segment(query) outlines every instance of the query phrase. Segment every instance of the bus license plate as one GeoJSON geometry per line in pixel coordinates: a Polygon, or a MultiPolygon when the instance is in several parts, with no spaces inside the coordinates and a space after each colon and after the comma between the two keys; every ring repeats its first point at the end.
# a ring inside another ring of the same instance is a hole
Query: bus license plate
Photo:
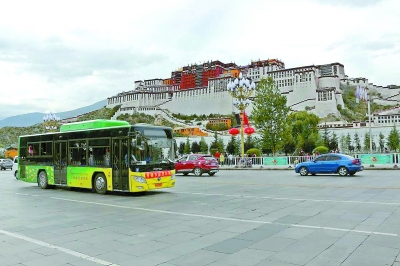
{"type": "Polygon", "coordinates": [[[155,183],[155,187],[162,187],[162,183],[155,183]]]}

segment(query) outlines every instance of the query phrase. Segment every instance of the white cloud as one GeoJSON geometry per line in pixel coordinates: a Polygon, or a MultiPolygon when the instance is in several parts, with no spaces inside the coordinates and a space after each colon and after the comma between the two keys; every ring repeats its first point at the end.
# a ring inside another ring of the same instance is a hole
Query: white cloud
{"type": "Polygon", "coordinates": [[[3,2],[0,11],[0,89],[10,92],[8,97],[0,99],[0,119],[8,116],[30,112],[42,112],[49,110],[60,112],[88,105],[123,91],[132,89],[134,80],[169,77],[171,72],[185,65],[211,60],[247,64],[256,59],[278,58],[284,61],[287,68],[306,65],[339,62],[345,65],[346,73],[351,77],[367,77],[369,81],[379,85],[400,84],[400,76],[396,73],[400,66],[400,36],[396,27],[400,24],[400,3],[393,0],[371,1],[322,1],[316,0],[300,1],[290,0],[274,1],[270,0],[228,1],[163,0],[133,1],[17,1],[3,2]]]}

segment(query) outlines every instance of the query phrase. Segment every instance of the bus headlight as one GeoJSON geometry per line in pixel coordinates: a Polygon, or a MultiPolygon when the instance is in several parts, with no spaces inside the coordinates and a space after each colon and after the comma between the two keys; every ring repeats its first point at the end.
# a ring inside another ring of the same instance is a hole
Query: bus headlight
{"type": "Polygon", "coordinates": [[[134,176],[134,180],[139,183],[146,183],[146,181],[144,177],[138,176],[134,176]]]}
{"type": "Polygon", "coordinates": [[[173,174],[172,173],[170,181],[171,180],[175,180],[175,174],[173,174]]]}

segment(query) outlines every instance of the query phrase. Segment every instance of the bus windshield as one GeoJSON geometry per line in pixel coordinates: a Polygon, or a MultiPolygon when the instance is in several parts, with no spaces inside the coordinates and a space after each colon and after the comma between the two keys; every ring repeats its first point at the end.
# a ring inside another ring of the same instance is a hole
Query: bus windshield
{"type": "Polygon", "coordinates": [[[166,132],[161,130],[150,132],[148,131],[144,133],[148,135],[145,135],[138,131],[135,136],[130,138],[131,148],[131,165],[158,165],[164,163],[168,163],[172,162],[173,146],[173,142],[172,138],[168,138],[166,132]]]}

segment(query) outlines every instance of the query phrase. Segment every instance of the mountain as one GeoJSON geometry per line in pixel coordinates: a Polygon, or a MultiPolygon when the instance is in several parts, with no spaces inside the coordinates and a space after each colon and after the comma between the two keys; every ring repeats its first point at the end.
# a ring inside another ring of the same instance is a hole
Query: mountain
{"type": "MultiPolygon", "coordinates": [[[[0,128],[7,126],[20,127],[25,127],[44,122],[43,121],[43,117],[47,114],[45,113],[33,112],[35,113],[31,113],[13,116],[0,120],[0,128]]],[[[106,106],[106,100],[102,100],[91,105],[73,110],[64,112],[56,113],[54,114],[63,119],[78,116],[92,111],[97,110],[106,106]]]]}

